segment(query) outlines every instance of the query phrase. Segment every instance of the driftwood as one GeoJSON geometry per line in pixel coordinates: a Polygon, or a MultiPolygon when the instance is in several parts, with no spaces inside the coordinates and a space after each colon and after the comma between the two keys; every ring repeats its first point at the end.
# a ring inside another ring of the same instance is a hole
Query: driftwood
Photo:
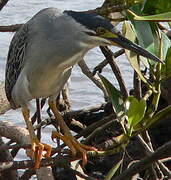
{"type": "MultiPolygon", "coordinates": [[[[12,140],[12,141],[17,143],[18,144],[22,145],[26,145],[30,144],[30,137],[27,129],[17,126],[12,123],[8,121],[0,121],[0,135],[2,135],[2,136],[12,140]]],[[[43,167],[39,169],[38,169],[36,173],[37,173],[37,176],[41,179],[53,180],[53,177],[52,172],[50,167],[43,167]]],[[[1,151],[5,151],[6,150],[6,146],[5,144],[1,144],[1,151]]],[[[10,159],[11,161],[13,160],[11,159],[10,159]]]]}
{"type": "Polygon", "coordinates": [[[10,109],[11,109],[10,105],[6,97],[4,88],[4,84],[2,82],[0,85],[0,115],[3,114],[10,109]]]}
{"type": "Polygon", "coordinates": [[[30,144],[30,139],[29,134],[27,129],[20,127],[15,125],[9,121],[0,121],[0,135],[3,137],[5,137],[12,140],[12,141],[17,143],[18,144],[30,144]]]}

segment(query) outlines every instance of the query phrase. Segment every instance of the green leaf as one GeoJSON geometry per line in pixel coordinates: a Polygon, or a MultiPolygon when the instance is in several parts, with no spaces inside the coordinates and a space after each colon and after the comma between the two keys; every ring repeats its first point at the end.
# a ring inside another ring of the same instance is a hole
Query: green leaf
{"type": "MultiPolygon", "coordinates": [[[[133,15],[132,17],[130,13],[128,16],[134,26],[135,30],[139,44],[147,50],[164,60],[165,59],[161,57],[160,50],[160,42],[161,37],[160,36],[160,32],[158,28],[157,23],[153,22],[142,21],[138,21],[134,20],[133,15]]],[[[132,11],[129,10],[128,12],[130,12],[136,16],[137,16],[136,14],[142,15],[142,11],[139,6],[135,6],[131,8],[132,11]]],[[[149,60],[148,60],[150,67],[150,69],[153,69],[156,64],[156,62],[149,60]]],[[[148,68],[149,68],[145,63],[144,65],[148,68]]],[[[142,57],[141,58],[142,60],[142,57]]]]}
{"type": "Polygon", "coordinates": [[[155,114],[152,118],[148,119],[147,120],[148,123],[147,124],[145,127],[145,129],[148,129],[149,128],[158,122],[164,119],[168,116],[170,115],[171,111],[171,105],[169,106],[168,106],[155,114]]]}
{"type": "Polygon", "coordinates": [[[132,131],[133,127],[139,123],[142,119],[144,116],[146,109],[146,101],[143,99],[142,98],[139,102],[135,97],[131,96],[126,100],[126,108],[128,109],[127,114],[128,118],[128,122],[130,126],[130,134],[132,131]]]}
{"type": "MultiPolygon", "coordinates": [[[[134,27],[139,44],[147,50],[156,55],[157,56],[159,56],[159,46],[160,42],[158,36],[158,29],[155,23],[150,23],[146,21],[136,21],[132,15],[128,15],[129,20],[131,21],[134,27]]],[[[140,15],[142,14],[142,10],[141,10],[140,6],[136,5],[131,8],[133,15],[135,13],[140,15]]],[[[155,65],[156,63],[156,62],[149,60],[150,65],[155,65]]],[[[144,64],[148,69],[149,67],[145,65],[147,64],[144,64]]],[[[131,11],[127,11],[130,12],[132,12],[131,11]]],[[[142,57],[141,58],[142,60],[142,57]]]]}
{"type": "Polygon", "coordinates": [[[162,74],[166,80],[167,79],[170,77],[171,77],[171,48],[169,48],[167,54],[165,64],[166,65],[162,67],[162,74]]]}
{"type": "MultiPolygon", "coordinates": [[[[137,73],[141,79],[144,83],[148,84],[149,88],[150,86],[150,85],[147,81],[146,79],[141,72],[141,70],[138,62],[137,55],[131,51],[127,50],[125,50],[126,56],[127,56],[129,61],[131,65],[137,73]]],[[[133,29],[133,27],[130,22],[126,21],[124,22],[125,30],[125,37],[132,41],[133,42],[135,41],[136,37],[136,35],[133,29]]]]}
{"type": "Polygon", "coordinates": [[[166,22],[171,21],[171,12],[169,12],[160,14],[145,16],[139,16],[130,10],[128,10],[129,13],[134,16],[134,20],[141,21],[154,21],[154,22],[158,21],[162,22],[161,21],[163,22],[168,21],[166,22]]]}
{"type": "Polygon", "coordinates": [[[110,99],[111,99],[113,106],[114,109],[117,115],[120,116],[122,113],[123,115],[124,109],[123,100],[121,92],[112,85],[105,77],[100,74],[98,74],[106,89],[110,99]]]}
{"type": "MultiPolygon", "coordinates": [[[[147,48],[150,46],[150,51],[151,49],[153,50],[149,52],[155,53],[154,52],[154,47],[152,45],[154,43],[154,39],[150,24],[149,23],[149,22],[136,21],[135,22],[134,17],[131,13],[131,15],[128,15],[129,20],[130,20],[134,27],[136,34],[136,36],[140,45],[146,49],[147,48]]],[[[141,10],[139,6],[137,5],[133,6],[130,11],[129,9],[128,12],[132,12],[133,14],[137,13],[137,14],[141,15],[141,10]]]]}
{"type": "Polygon", "coordinates": [[[105,178],[105,180],[109,180],[112,179],[112,178],[115,174],[121,165],[123,161],[122,159],[111,169],[110,170],[105,178]]]}
{"type": "Polygon", "coordinates": [[[162,47],[161,45],[162,51],[162,57],[160,58],[165,59],[166,58],[168,50],[171,46],[171,41],[170,40],[165,33],[161,32],[161,41],[162,47]]]}
{"type": "Polygon", "coordinates": [[[171,42],[169,38],[165,35],[166,34],[162,32],[161,42],[162,44],[162,59],[165,59],[165,64],[166,65],[162,66],[162,75],[164,78],[165,79],[169,79],[167,78],[171,77],[171,42]]]}

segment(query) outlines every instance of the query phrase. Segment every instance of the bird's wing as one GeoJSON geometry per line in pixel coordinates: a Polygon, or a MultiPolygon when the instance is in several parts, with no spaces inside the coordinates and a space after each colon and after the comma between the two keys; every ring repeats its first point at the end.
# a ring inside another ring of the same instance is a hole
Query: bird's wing
{"type": "Polygon", "coordinates": [[[14,36],[11,42],[9,49],[6,66],[5,81],[5,90],[7,98],[11,103],[13,102],[11,94],[12,92],[12,90],[20,74],[22,69],[23,69],[27,42],[28,27],[27,24],[24,24],[14,36]]]}

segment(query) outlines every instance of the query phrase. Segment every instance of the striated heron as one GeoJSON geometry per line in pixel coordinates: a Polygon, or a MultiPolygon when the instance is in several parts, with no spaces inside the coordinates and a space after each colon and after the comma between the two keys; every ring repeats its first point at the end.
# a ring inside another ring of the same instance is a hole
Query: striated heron
{"type": "Polygon", "coordinates": [[[24,118],[29,132],[32,145],[29,156],[35,159],[35,168],[39,168],[43,151],[46,152],[45,157],[49,157],[51,153],[51,145],[40,143],[34,132],[30,117],[29,104],[30,100],[38,98],[49,98],[48,102],[49,106],[58,122],[59,126],[63,130],[64,135],[56,132],[52,134],[53,138],[60,138],[71,150],[73,156],[79,153],[82,155],[83,163],[84,165],[87,161],[86,151],[91,150],[95,150],[95,148],[83,145],[76,140],[72,135],[56,107],[56,98],[71,74],[72,67],[79,61],[82,60],[85,54],[91,49],[97,46],[101,46],[116,45],[125,48],[145,57],[152,59],[158,62],[161,62],[159,58],[130,41],[122,36],[121,33],[116,30],[110,22],[101,16],[94,13],[86,12],[81,12],[67,11],[61,12],[55,8],[49,8],[42,10],[33,17],[16,32],[11,42],[9,49],[6,67],[5,89],[7,97],[13,109],[21,107],[24,118]]]}

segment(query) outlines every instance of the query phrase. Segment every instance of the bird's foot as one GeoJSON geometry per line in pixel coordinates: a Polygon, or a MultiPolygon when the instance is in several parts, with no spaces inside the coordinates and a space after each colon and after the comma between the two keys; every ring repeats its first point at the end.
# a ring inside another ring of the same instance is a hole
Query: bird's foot
{"type": "Polygon", "coordinates": [[[59,133],[55,131],[53,131],[51,137],[53,141],[56,138],[60,139],[70,148],[72,155],[72,156],[76,156],[77,154],[81,154],[82,158],[82,164],[84,167],[87,163],[87,151],[97,151],[97,149],[93,147],[89,146],[83,144],[78,142],[75,137],[73,137],[69,132],[68,134],[66,133],[63,135],[62,135],[59,133]]]}
{"type": "Polygon", "coordinates": [[[40,167],[40,163],[42,159],[42,157],[46,157],[46,158],[50,157],[52,148],[52,146],[47,144],[41,143],[40,142],[36,137],[32,142],[32,146],[30,151],[29,152],[28,156],[29,156],[33,159],[35,159],[35,162],[34,169],[38,169],[40,167]]]}

